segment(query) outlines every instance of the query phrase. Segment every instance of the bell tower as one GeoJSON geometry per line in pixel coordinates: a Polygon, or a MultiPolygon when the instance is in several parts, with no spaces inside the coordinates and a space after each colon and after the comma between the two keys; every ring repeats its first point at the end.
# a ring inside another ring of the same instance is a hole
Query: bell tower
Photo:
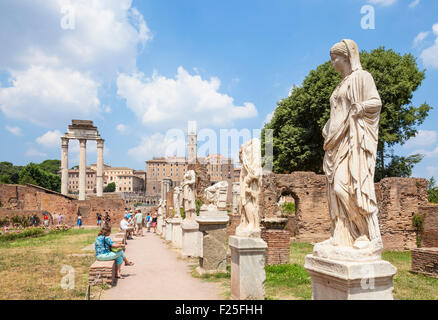
{"type": "Polygon", "coordinates": [[[197,155],[197,125],[196,121],[189,121],[188,124],[188,138],[187,147],[188,163],[190,164],[194,164],[196,163],[197,155]]]}

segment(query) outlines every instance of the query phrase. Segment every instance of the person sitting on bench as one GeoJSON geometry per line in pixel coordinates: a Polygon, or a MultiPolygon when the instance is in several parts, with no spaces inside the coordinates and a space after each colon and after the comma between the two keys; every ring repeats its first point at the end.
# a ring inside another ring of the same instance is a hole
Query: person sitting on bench
{"type": "Polygon", "coordinates": [[[130,225],[128,221],[129,221],[129,218],[126,216],[121,220],[120,225],[120,229],[127,232],[127,239],[133,239],[132,237],[134,229],[133,226],[130,225]]]}

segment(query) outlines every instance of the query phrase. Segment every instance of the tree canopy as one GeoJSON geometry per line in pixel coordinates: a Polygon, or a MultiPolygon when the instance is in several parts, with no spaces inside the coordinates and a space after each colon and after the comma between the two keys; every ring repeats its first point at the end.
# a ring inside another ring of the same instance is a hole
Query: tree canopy
{"type": "MultiPolygon", "coordinates": [[[[412,104],[413,93],[421,84],[425,77],[425,70],[420,71],[417,66],[416,59],[410,54],[400,55],[392,50],[381,47],[368,53],[364,51],[360,53],[362,67],[373,75],[382,101],[382,108],[380,116],[378,146],[375,177],[377,181],[388,176],[409,176],[415,163],[421,160],[421,155],[416,155],[405,157],[394,155],[393,148],[396,144],[403,144],[410,138],[416,135],[418,126],[425,120],[431,108],[426,102],[417,107],[412,104]]],[[[341,80],[341,76],[332,67],[330,60],[310,72],[300,87],[296,86],[292,88],[289,96],[279,101],[271,121],[267,123],[262,131],[262,142],[264,146],[264,130],[273,129],[273,168],[275,173],[286,173],[294,171],[312,171],[318,173],[323,173],[322,164],[324,156],[322,130],[330,115],[330,105],[329,100],[332,93],[341,80]]]]}
{"type": "Polygon", "coordinates": [[[104,189],[103,192],[115,192],[116,188],[116,186],[115,182],[113,182],[109,183],[104,189]]]}

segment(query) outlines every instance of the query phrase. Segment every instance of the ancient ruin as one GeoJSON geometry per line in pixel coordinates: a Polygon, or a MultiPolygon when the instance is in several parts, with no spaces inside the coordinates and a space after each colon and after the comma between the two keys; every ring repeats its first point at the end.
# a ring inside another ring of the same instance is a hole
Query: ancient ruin
{"type": "Polygon", "coordinates": [[[97,166],[96,187],[97,197],[103,197],[103,153],[104,141],[99,134],[97,127],[93,126],[93,121],[85,120],[72,120],[72,124],[68,126],[68,130],[62,138],[61,136],[62,145],[61,168],[61,193],[68,196],[68,149],[69,141],[73,139],[79,140],[80,146],[79,178],[79,200],[85,200],[86,194],[86,144],[88,140],[95,140],[97,143],[97,166]]]}

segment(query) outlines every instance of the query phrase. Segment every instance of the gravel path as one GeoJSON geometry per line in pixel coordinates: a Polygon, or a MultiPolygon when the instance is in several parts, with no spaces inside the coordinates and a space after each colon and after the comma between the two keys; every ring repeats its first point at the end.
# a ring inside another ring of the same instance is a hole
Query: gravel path
{"type": "Polygon", "coordinates": [[[220,294],[221,290],[219,283],[205,282],[191,276],[189,264],[185,261],[177,258],[179,254],[168,247],[166,243],[157,235],[151,232],[144,231],[144,237],[136,237],[132,240],[128,240],[126,252],[128,260],[135,262],[134,266],[129,267],[122,265],[122,279],[118,279],[117,285],[103,293],[101,299],[106,300],[214,300],[223,299],[220,294]]]}

